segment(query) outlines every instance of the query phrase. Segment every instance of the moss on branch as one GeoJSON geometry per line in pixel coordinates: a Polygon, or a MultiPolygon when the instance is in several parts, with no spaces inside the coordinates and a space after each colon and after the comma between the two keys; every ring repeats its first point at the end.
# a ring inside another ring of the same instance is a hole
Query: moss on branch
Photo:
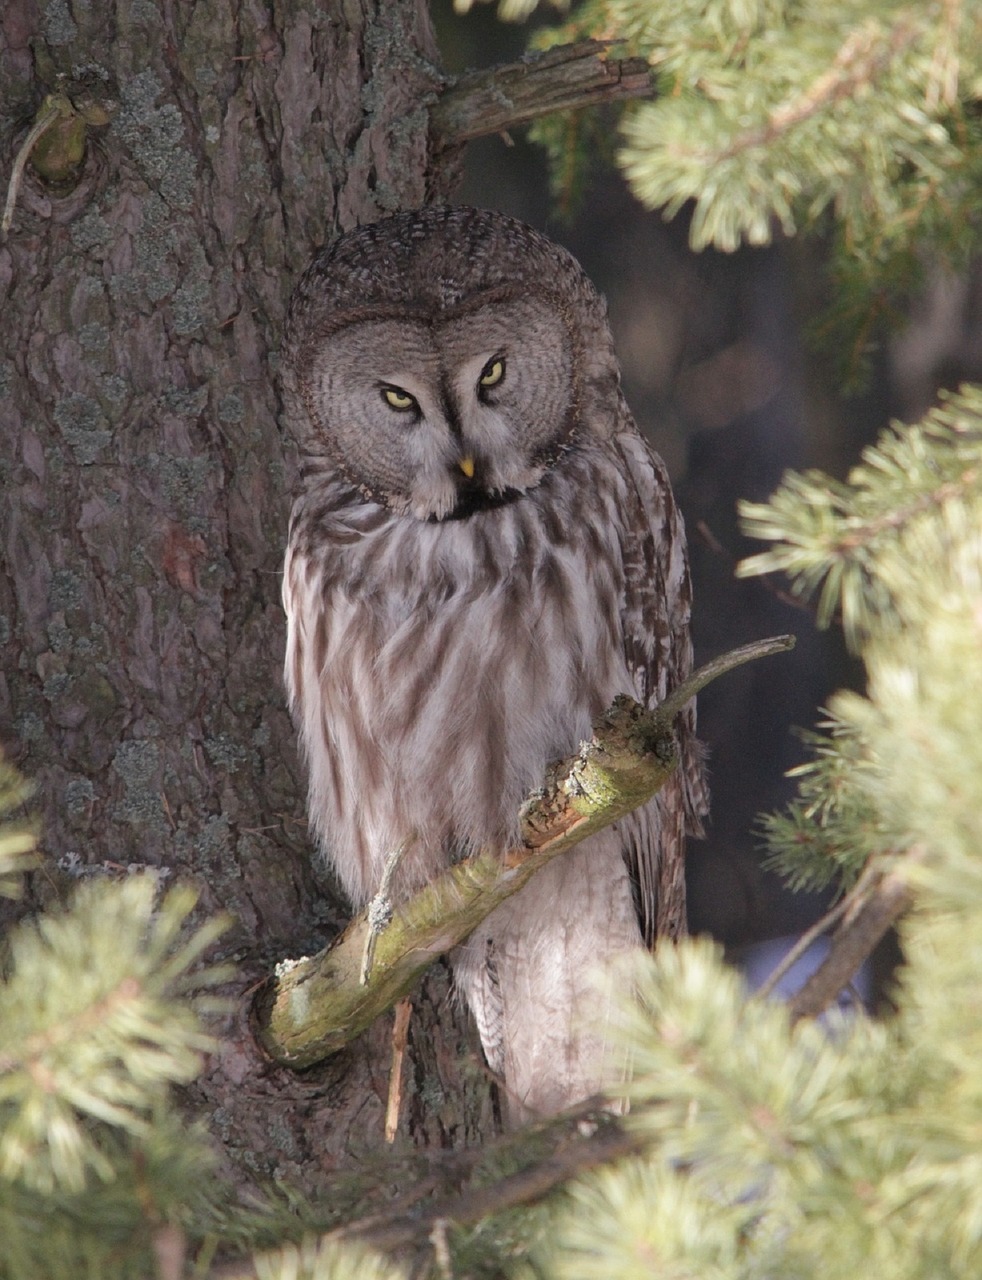
{"type": "Polygon", "coordinates": [[[338,1051],[407,992],[434,960],[464,940],[489,913],[523,886],[542,865],[648,801],[662,787],[678,763],[673,718],[708,681],[746,661],[791,648],[795,638],[784,636],[735,649],[692,675],[654,711],[648,711],[629,698],[620,696],[595,724],[593,737],[574,755],[552,766],[542,788],[530,795],[521,812],[522,843],[503,856],[485,850],[452,867],[395,911],[390,921],[374,936],[373,961],[367,981],[363,981],[362,963],[372,930],[367,913],[360,914],[331,946],[317,955],[283,962],[258,992],[253,1007],[253,1029],[263,1050],[279,1064],[303,1069],[338,1051]]]}

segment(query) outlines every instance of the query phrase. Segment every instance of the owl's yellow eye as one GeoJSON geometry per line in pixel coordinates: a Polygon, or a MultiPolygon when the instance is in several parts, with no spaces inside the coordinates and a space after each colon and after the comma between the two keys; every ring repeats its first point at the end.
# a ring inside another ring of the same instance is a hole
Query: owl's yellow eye
{"type": "Polygon", "coordinates": [[[417,408],[417,403],[414,397],[400,387],[394,386],[383,386],[382,395],[386,403],[392,408],[398,411],[409,411],[417,408]]]}
{"type": "Polygon", "coordinates": [[[479,389],[488,389],[500,383],[504,376],[505,370],[504,357],[494,357],[484,368],[478,380],[479,389]]]}

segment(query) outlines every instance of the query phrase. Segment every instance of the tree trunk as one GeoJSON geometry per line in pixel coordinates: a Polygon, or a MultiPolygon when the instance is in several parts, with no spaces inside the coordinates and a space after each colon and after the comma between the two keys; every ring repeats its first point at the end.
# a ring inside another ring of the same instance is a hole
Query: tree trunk
{"type": "MultiPolygon", "coordinates": [[[[38,901],[76,876],[148,864],[200,886],[202,910],[233,913],[227,950],[239,963],[243,990],[278,957],[320,948],[348,914],[331,885],[318,880],[304,821],[301,777],[279,680],[284,634],[278,587],[294,462],[276,424],[275,355],[291,285],[315,248],[336,231],[451,192],[453,153],[429,154],[428,109],[443,81],[422,0],[326,0],[286,5],[264,0],[5,1],[0,26],[0,165],[7,174],[46,94],[63,93],[85,156],[76,174],[39,148],[28,163],[0,263],[4,315],[0,367],[0,455],[3,465],[0,712],[3,746],[36,785],[50,863],[34,886],[38,901]]],[[[314,1184],[345,1156],[380,1144],[389,1061],[387,1019],[326,1067],[302,1076],[261,1064],[245,1024],[235,1021],[193,1100],[240,1169],[314,1184]]],[[[438,971],[415,1002],[402,1132],[418,1144],[458,1145],[485,1133],[492,1122],[488,1088],[448,1004],[446,978],[438,971]]]]}

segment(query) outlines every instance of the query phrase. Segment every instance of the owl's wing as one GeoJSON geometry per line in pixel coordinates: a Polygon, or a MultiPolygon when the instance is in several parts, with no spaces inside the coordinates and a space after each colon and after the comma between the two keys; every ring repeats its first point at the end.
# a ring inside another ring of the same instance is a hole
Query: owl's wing
{"type": "MultiPolygon", "coordinates": [[[[625,655],[639,701],[652,709],[689,674],[693,660],[690,636],[691,587],[684,531],[664,465],[629,419],[610,441],[619,456],[627,492],[621,536],[625,581],[621,612],[625,655]]],[[[625,840],[625,855],[635,883],[639,915],[647,944],[661,936],[678,936],[685,933],[684,834],[702,834],[701,819],[709,807],[702,753],[696,735],[694,701],[680,715],[677,722],[680,752],[680,767],[653,800],[619,825],[625,840]]]]}

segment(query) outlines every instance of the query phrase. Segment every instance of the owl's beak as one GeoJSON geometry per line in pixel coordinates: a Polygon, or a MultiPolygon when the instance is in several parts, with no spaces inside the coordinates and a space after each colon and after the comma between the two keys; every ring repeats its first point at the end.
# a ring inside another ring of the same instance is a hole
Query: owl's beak
{"type": "Polygon", "coordinates": [[[473,457],[468,455],[459,459],[458,464],[459,468],[467,479],[472,479],[475,473],[475,463],[473,457]]]}

